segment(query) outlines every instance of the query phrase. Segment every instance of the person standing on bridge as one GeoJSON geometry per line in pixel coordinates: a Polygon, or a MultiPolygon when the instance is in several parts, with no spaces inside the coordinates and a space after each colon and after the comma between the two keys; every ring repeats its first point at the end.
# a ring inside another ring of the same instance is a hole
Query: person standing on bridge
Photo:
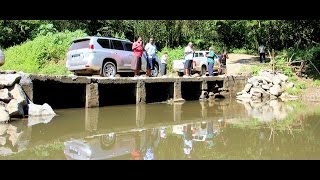
{"type": "Polygon", "coordinates": [[[167,72],[167,68],[168,54],[169,53],[165,52],[164,53],[161,58],[161,73],[162,77],[166,77],[167,72]]]}
{"type": "Polygon", "coordinates": [[[210,47],[209,50],[209,52],[207,56],[208,66],[208,68],[209,76],[213,76],[214,75],[213,72],[214,62],[215,64],[214,57],[216,56],[215,52],[214,52],[212,47],[210,47]]]}
{"type": "Polygon", "coordinates": [[[191,75],[191,70],[193,58],[194,51],[192,47],[193,47],[192,41],[191,43],[190,41],[184,51],[185,56],[184,60],[185,58],[185,62],[184,66],[185,70],[185,75],[182,77],[190,77],[191,75]]]}
{"type": "Polygon", "coordinates": [[[142,39],[141,36],[138,36],[137,41],[133,43],[132,48],[134,54],[133,59],[131,63],[131,68],[134,72],[134,76],[136,77],[140,75],[141,65],[141,58],[144,50],[143,45],[142,39]]]}
{"type": "Polygon", "coordinates": [[[154,39],[152,38],[150,38],[149,43],[146,44],[145,49],[147,53],[147,57],[146,59],[147,61],[146,76],[150,77],[151,75],[151,71],[154,70],[154,63],[156,59],[156,55],[157,49],[155,44],[154,43],[154,39]]]}
{"type": "Polygon", "coordinates": [[[227,64],[226,66],[227,62],[227,59],[229,59],[228,55],[227,50],[224,50],[223,54],[221,54],[219,61],[220,61],[220,65],[218,74],[220,75],[225,74],[226,76],[227,72],[227,64]]]}

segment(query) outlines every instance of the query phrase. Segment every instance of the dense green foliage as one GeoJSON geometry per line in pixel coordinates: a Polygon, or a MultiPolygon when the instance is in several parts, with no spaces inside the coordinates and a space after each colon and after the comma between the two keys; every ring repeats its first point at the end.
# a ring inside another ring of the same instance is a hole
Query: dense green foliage
{"type": "Polygon", "coordinates": [[[3,67],[7,69],[13,67],[17,70],[23,70],[47,73],[66,70],[59,70],[59,63],[50,63],[50,67],[46,67],[48,61],[56,59],[63,60],[66,48],[71,39],[62,37],[64,33],[57,32],[73,32],[79,30],[84,34],[102,36],[109,36],[123,38],[133,41],[135,36],[141,35],[146,42],[150,36],[155,39],[161,55],[164,51],[168,51],[169,55],[169,72],[171,68],[171,61],[175,59],[181,59],[181,52],[183,47],[190,41],[194,43],[195,49],[200,50],[207,49],[212,45],[218,54],[225,48],[230,52],[236,53],[257,54],[257,47],[261,44],[265,44],[268,50],[274,49],[282,54],[282,58],[288,60],[292,56],[293,59],[302,59],[307,61],[312,65],[308,70],[314,75],[320,75],[315,69],[320,69],[320,48],[319,44],[320,20],[0,20],[0,46],[7,50],[7,59],[14,62],[3,67]],[[9,48],[22,43],[24,44],[18,47],[28,53],[33,52],[33,55],[25,56],[20,55],[25,53],[9,48]],[[43,45],[44,41],[49,42],[42,36],[52,36],[50,41],[52,44],[43,45]],[[31,40],[39,46],[32,45],[31,40]],[[63,39],[60,45],[58,38],[63,39]],[[20,56],[14,56],[14,51],[18,54],[20,56]],[[53,46],[60,46],[54,50],[53,46]]]}
{"type": "Polygon", "coordinates": [[[0,44],[5,48],[21,43],[28,39],[32,39],[42,30],[44,25],[51,24],[58,32],[67,30],[74,31],[80,29],[84,30],[89,35],[116,36],[127,38],[132,41],[136,35],[140,35],[146,40],[152,36],[157,42],[157,44],[160,48],[167,47],[173,48],[186,45],[188,41],[193,41],[199,49],[207,48],[212,45],[218,48],[225,47],[229,49],[242,48],[249,50],[256,50],[259,44],[263,43],[268,47],[278,50],[286,49],[292,47],[298,48],[302,49],[316,44],[320,42],[319,34],[320,32],[320,20],[0,20],[0,44]]]}
{"type": "Polygon", "coordinates": [[[18,71],[22,71],[31,73],[56,74],[66,74],[68,73],[65,67],[65,60],[64,62],[66,52],[72,40],[76,38],[85,36],[86,34],[82,31],[79,30],[74,32],[67,31],[58,33],[53,33],[49,31],[45,33],[44,29],[36,38],[31,41],[27,41],[18,46],[14,46],[9,48],[5,51],[6,59],[6,64],[1,68],[6,69],[12,69],[18,71]]]}

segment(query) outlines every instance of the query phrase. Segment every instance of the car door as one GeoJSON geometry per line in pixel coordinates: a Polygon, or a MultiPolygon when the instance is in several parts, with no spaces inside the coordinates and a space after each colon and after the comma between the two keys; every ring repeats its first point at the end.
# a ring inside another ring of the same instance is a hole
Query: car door
{"type": "Polygon", "coordinates": [[[127,69],[131,69],[131,63],[133,59],[133,55],[132,44],[133,44],[132,42],[122,41],[123,44],[125,49],[125,52],[123,52],[125,55],[125,61],[124,59],[125,65],[124,65],[127,69]]]}
{"type": "Polygon", "coordinates": [[[112,57],[115,61],[116,59],[117,67],[118,71],[119,71],[123,70],[128,69],[126,62],[126,57],[127,53],[125,52],[124,47],[121,41],[119,40],[112,39],[110,42],[112,43],[112,48],[113,50],[112,57]]]}

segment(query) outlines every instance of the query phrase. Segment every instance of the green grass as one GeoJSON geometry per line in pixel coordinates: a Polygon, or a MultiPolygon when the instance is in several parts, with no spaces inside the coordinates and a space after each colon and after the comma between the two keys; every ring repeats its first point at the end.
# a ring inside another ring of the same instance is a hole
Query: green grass
{"type": "Polygon", "coordinates": [[[302,89],[301,89],[294,87],[292,88],[288,88],[285,90],[288,94],[293,95],[298,95],[302,93],[302,89]]]}
{"type": "Polygon", "coordinates": [[[242,72],[246,72],[252,74],[254,76],[258,75],[259,72],[263,70],[268,70],[269,68],[268,64],[260,64],[258,65],[246,65],[242,67],[241,67],[240,71],[242,72]]]}
{"type": "Polygon", "coordinates": [[[314,80],[313,82],[313,86],[320,87],[320,80],[314,80]]]}
{"type": "Polygon", "coordinates": [[[32,40],[27,41],[19,45],[14,46],[9,48],[4,51],[6,58],[6,63],[0,68],[6,70],[11,70],[22,71],[28,73],[37,73],[54,74],[58,74],[65,75],[71,73],[66,70],[64,62],[66,53],[68,48],[73,40],[80,37],[86,36],[85,32],[78,30],[74,32],[69,31],[54,33],[49,33],[46,35],[41,35],[32,40]]]}

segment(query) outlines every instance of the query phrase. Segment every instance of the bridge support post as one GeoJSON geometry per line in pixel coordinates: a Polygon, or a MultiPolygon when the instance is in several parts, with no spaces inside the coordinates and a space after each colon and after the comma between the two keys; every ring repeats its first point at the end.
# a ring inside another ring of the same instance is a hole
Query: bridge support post
{"type": "Polygon", "coordinates": [[[99,107],[99,96],[98,83],[91,83],[86,85],[86,101],[85,106],[86,108],[99,107]]]}
{"type": "Polygon", "coordinates": [[[181,81],[175,81],[174,84],[174,89],[173,100],[174,102],[178,102],[185,101],[182,97],[181,88],[181,81]]]}
{"type": "Polygon", "coordinates": [[[136,85],[136,104],[145,104],[146,102],[146,93],[145,82],[141,81],[138,81],[136,85]]]}

